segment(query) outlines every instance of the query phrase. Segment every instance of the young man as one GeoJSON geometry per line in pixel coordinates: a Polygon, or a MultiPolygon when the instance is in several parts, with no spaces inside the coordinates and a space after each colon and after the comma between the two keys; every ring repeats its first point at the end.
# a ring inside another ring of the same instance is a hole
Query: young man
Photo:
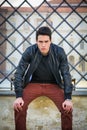
{"type": "Polygon", "coordinates": [[[62,130],[72,130],[72,112],[73,106],[71,98],[72,92],[71,76],[70,76],[68,64],[66,55],[63,49],[52,43],[51,42],[51,30],[47,27],[41,27],[36,33],[36,44],[33,45],[26,49],[26,50],[23,54],[16,71],[15,75],[14,84],[16,95],[16,100],[14,101],[15,119],[15,126],[16,130],[26,130],[26,114],[29,103],[39,96],[46,96],[50,98],[55,104],[61,113],[61,124],[62,130]],[[62,80],[61,78],[62,76],[62,80]]]}

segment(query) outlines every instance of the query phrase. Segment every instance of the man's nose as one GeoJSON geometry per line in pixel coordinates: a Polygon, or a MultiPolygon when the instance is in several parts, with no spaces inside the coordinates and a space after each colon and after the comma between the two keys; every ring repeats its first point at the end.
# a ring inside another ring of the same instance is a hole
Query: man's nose
{"type": "Polygon", "coordinates": [[[42,44],[43,48],[46,44],[44,41],[42,44]]]}

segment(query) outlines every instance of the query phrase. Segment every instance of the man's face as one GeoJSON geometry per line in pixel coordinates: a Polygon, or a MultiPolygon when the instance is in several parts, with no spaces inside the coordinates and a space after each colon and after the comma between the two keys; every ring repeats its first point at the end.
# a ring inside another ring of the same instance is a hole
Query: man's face
{"type": "Polygon", "coordinates": [[[47,55],[48,51],[49,52],[51,41],[49,36],[47,35],[39,35],[37,41],[36,40],[37,44],[37,45],[40,51],[43,55],[47,55]]]}

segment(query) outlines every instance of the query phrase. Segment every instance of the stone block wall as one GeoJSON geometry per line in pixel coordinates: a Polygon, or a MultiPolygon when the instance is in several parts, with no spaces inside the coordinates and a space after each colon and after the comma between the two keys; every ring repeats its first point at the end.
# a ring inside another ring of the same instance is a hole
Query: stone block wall
{"type": "MultiPolygon", "coordinates": [[[[27,114],[27,130],[61,130],[61,125],[60,127],[61,122],[60,118],[60,114],[53,102],[48,98],[46,97],[40,97],[36,99],[29,105],[29,106],[27,114]]],[[[15,97],[13,96],[0,96],[0,130],[15,130],[14,119],[13,102],[15,99],[15,97]]],[[[87,96],[73,96],[73,102],[74,106],[73,115],[73,130],[87,130],[87,96]]]]}

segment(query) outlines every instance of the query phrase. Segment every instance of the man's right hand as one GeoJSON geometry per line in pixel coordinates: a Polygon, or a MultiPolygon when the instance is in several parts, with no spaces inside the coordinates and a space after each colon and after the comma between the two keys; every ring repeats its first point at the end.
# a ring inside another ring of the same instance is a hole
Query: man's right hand
{"type": "Polygon", "coordinates": [[[18,111],[16,112],[22,111],[22,108],[24,104],[24,102],[22,98],[23,97],[20,97],[16,99],[13,104],[14,110],[18,111]]]}

